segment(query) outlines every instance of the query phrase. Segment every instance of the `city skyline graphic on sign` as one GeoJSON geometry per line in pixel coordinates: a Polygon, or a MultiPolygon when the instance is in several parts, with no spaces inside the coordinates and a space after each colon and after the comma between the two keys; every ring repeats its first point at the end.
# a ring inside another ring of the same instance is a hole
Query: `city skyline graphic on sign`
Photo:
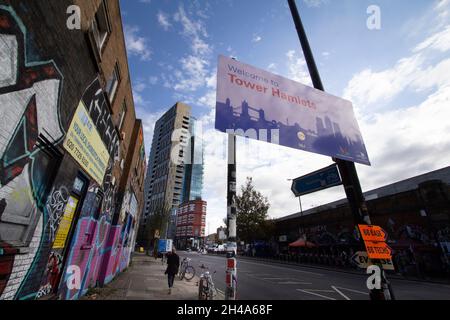
{"type": "Polygon", "coordinates": [[[228,97],[224,103],[216,102],[216,129],[223,132],[229,129],[246,131],[252,129],[256,130],[256,139],[274,143],[277,139],[280,145],[291,147],[302,150],[327,155],[334,154],[339,158],[346,160],[350,159],[355,156],[362,160],[357,162],[371,165],[366,156],[366,150],[361,136],[357,136],[357,139],[351,139],[343,134],[339,124],[331,120],[329,116],[321,117],[317,116],[315,120],[315,130],[307,128],[297,121],[291,121],[288,117],[284,122],[272,119],[266,119],[266,114],[263,108],[254,107],[249,105],[247,101],[242,101],[240,106],[235,107],[231,104],[231,100],[228,97]],[[277,128],[278,130],[278,137],[272,135],[277,128]],[[261,129],[266,129],[263,136],[259,133],[261,129]]]}

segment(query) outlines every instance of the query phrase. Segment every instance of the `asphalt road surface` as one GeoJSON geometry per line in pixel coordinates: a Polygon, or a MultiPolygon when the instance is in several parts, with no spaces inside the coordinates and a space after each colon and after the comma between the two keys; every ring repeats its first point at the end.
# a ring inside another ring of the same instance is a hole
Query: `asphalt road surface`
{"type": "MultiPolygon", "coordinates": [[[[310,267],[292,266],[238,258],[237,263],[238,276],[237,293],[237,300],[369,300],[368,290],[366,286],[367,277],[363,275],[353,274],[310,267]]],[[[401,300],[450,300],[450,285],[423,282],[393,279],[391,281],[396,299],[401,300]]],[[[202,272],[199,266],[203,264],[209,268],[211,272],[218,271],[213,276],[214,282],[219,291],[225,292],[225,270],[226,260],[225,256],[205,255],[194,252],[179,252],[180,256],[186,256],[192,259],[190,264],[195,267],[197,276],[202,272]]]]}

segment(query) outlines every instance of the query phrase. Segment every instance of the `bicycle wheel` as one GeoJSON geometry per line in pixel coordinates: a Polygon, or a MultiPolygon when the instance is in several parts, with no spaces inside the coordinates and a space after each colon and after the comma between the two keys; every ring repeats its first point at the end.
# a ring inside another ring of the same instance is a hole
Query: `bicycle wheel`
{"type": "Polygon", "coordinates": [[[187,266],[184,270],[184,278],[189,281],[193,279],[195,275],[195,269],[191,266],[187,266]]]}
{"type": "Polygon", "coordinates": [[[198,296],[199,300],[205,300],[204,283],[204,279],[200,279],[199,283],[199,287],[198,296]]]}

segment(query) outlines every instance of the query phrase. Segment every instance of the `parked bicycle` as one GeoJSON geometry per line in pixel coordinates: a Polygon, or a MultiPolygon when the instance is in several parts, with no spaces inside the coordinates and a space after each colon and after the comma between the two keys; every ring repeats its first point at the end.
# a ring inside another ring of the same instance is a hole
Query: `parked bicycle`
{"type": "MultiPolygon", "coordinates": [[[[201,265],[200,268],[204,270],[206,270],[200,275],[199,286],[199,300],[213,300],[214,298],[217,294],[217,290],[215,287],[212,277],[211,273],[209,271],[208,267],[201,265]]],[[[217,272],[215,271],[212,273],[214,274],[217,272]]]]}
{"type": "Polygon", "coordinates": [[[191,259],[184,257],[180,265],[179,272],[179,279],[181,280],[185,279],[189,281],[192,280],[195,275],[195,269],[191,264],[190,266],[189,261],[191,261],[191,259]]]}

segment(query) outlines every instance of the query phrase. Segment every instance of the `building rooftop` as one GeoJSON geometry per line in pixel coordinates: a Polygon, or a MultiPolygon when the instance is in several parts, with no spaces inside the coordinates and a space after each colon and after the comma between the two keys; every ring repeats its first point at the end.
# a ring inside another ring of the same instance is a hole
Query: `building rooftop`
{"type": "MultiPolygon", "coordinates": [[[[417,189],[419,184],[431,180],[440,180],[450,185],[450,166],[433,171],[427,173],[403,180],[378,188],[363,193],[364,194],[366,201],[384,197],[395,194],[417,189]]],[[[298,217],[320,212],[324,210],[338,207],[347,203],[347,199],[345,198],[333,202],[300,212],[276,219],[274,221],[283,221],[298,217]]]]}

